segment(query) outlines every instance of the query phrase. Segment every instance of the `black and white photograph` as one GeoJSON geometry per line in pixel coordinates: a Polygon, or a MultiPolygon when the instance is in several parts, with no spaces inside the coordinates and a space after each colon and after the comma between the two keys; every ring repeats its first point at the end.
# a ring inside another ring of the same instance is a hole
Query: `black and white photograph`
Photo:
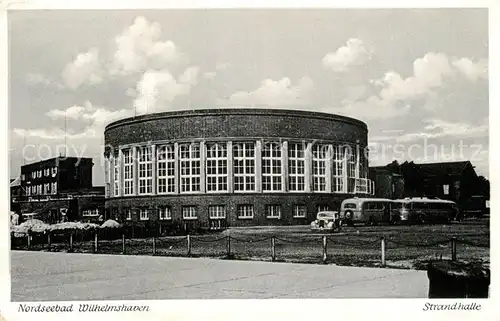
{"type": "Polygon", "coordinates": [[[287,299],[424,299],[418,310],[477,310],[490,295],[490,181],[489,8],[218,8],[7,10],[8,98],[8,135],[10,298],[19,312],[148,312],[148,300],[287,299]]]}

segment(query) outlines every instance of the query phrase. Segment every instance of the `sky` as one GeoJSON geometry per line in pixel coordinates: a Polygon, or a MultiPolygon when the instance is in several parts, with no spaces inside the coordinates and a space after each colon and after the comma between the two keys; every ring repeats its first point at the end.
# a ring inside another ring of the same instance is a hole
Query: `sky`
{"type": "Polygon", "coordinates": [[[371,166],[384,165],[393,161],[438,162],[470,160],[479,175],[489,176],[488,14],[486,9],[190,9],[150,10],[104,11],[92,10],[12,11],[8,12],[9,56],[9,103],[10,177],[19,175],[21,164],[60,155],[94,157],[94,185],[104,184],[103,139],[104,126],[112,121],[133,115],[173,110],[237,107],[295,109],[324,112],[354,117],[367,123],[371,166]]]}

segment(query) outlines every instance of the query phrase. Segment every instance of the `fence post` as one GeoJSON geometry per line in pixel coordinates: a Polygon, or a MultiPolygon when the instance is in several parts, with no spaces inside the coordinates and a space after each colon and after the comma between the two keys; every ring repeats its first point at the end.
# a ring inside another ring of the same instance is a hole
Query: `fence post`
{"type": "Polygon", "coordinates": [[[48,248],[50,251],[51,245],[51,235],[50,230],[47,234],[47,240],[48,248]]]}
{"type": "Polygon", "coordinates": [[[97,253],[98,251],[98,230],[96,230],[94,234],[95,234],[94,237],[94,253],[97,253]]]}
{"type": "Polygon", "coordinates": [[[122,254],[125,254],[125,234],[126,233],[122,232],[122,254]]]}
{"type": "Polygon", "coordinates": [[[385,237],[381,237],[381,266],[384,267],[385,267],[386,263],[385,248],[386,246],[385,237]]]}
{"type": "Polygon", "coordinates": [[[189,233],[187,236],[187,254],[189,258],[191,255],[191,241],[189,233]]]}
{"type": "Polygon", "coordinates": [[[27,238],[27,245],[28,251],[31,247],[31,235],[30,231],[28,231],[27,238]]]}
{"type": "Polygon", "coordinates": [[[456,237],[452,237],[451,240],[451,257],[452,261],[456,261],[457,255],[457,247],[456,249],[457,242],[456,237]]]}
{"type": "Polygon", "coordinates": [[[69,251],[72,252],[73,250],[73,230],[70,234],[70,247],[69,251]]]}
{"type": "Polygon", "coordinates": [[[323,235],[322,238],[323,251],[323,255],[322,260],[323,264],[326,264],[327,262],[327,239],[326,235],[323,235]]]}
{"type": "Polygon", "coordinates": [[[275,245],[275,238],[273,235],[271,238],[271,242],[272,258],[272,262],[274,262],[276,258],[275,245]]]}
{"type": "Polygon", "coordinates": [[[153,249],[153,256],[156,255],[156,237],[157,236],[153,235],[153,245],[152,243],[153,249]]]}
{"type": "Polygon", "coordinates": [[[227,257],[229,258],[231,255],[231,240],[230,242],[231,237],[229,236],[227,236],[227,257]]]}

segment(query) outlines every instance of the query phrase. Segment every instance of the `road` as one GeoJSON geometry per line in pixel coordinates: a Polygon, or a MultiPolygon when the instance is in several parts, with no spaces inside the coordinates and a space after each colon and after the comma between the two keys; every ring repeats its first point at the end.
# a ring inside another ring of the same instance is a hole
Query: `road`
{"type": "Polygon", "coordinates": [[[233,299],[304,298],[426,298],[428,293],[428,281],[425,271],[373,268],[345,267],[326,265],[258,262],[254,261],[236,261],[195,258],[175,258],[161,257],[81,254],[11,251],[11,282],[12,302],[29,301],[116,300],[193,299],[233,299]]]}

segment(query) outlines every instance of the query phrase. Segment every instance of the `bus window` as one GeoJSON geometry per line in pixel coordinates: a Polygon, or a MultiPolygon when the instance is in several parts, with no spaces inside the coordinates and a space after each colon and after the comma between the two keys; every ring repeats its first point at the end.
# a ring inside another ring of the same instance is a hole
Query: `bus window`
{"type": "Polygon", "coordinates": [[[354,203],[346,203],[345,205],[344,203],[344,208],[347,209],[354,209],[356,208],[356,204],[354,203]]]}

